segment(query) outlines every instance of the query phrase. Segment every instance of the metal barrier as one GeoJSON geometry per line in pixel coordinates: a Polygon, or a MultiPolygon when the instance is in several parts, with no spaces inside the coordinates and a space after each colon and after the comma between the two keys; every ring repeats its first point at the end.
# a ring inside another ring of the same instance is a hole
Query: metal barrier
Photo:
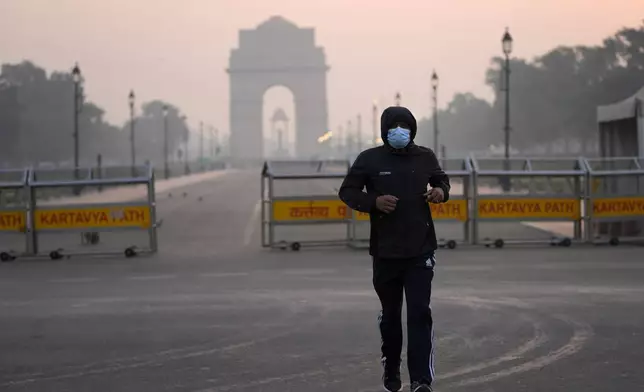
{"type": "Polygon", "coordinates": [[[344,203],[337,197],[337,189],[348,171],[349,165],[348,161],[321,160],[317,161],[305,161],[286,160],[282,161],[265,161],[262,171],[261,200],[262,247],[274,248],[299,250],[302,245],[312,246],[343,245],[347,243],[347,231],[350,213],[344,203]],[[318,228],[313,240],[305,238],[307,233],[300,228],[296,231],[287,231],[282,239],[277,239],[276,228],[293,228],[303,225],[326,226],[335,225],[341,227],[341,230],[322,230],[318,228]],[[330,179],[338,184],[335,187],[328,183],[330,179]],[[285,183],[282,190],[281,183],[285,183]]]}
{"type": "Polygon", "coordinates": [[[586,176],[585,164],[581,158],[509,158],[480,158],[472,157],[474,198],[473,214],[473,243],[479,245],[481,232],[484,225],[493,224],[495,225],[481,242],[487,246],[502,247],[506,244],[549,243],[553,245],[571,246],[572,241],[582,241],[582,223],[581,204],[583,188],[582,183],[586,176]],[[569,232],[552,236],[553,229],[547,228],[545,222],[563,222],[571,225],[569,232]]]}
{"type": "Polygon", "coordinates": [[[7,262],[30,252],[31,245],[29,241],[29,233],[27,223],[27,219],[30,204],[27,198],[29,194],[27,190],[28,176],[28,170],[0,170],[0,261],[7,262]]]}
{"type": "MultiPolygon", "coordinates": [[[[430,204],[432,218],[435,223],[439,247],[456,248],[458,243],[470,244],[470,225],[471,219],[469,206],[472,202],[472,168],[470,159],[442,159],[441,165],[449,177],[452,188],[448,203],[430,204]],[[457,226],[461,226],[462,235],[457,234],[459,230],[457,226]]],[[[354,248],[364,248],[369,246],[369,214],[353,211],[349,232],[349,245],[354,248]]]]}
{"type": "Polygon", "coordinates": [[[644,238],[644,159],[632,157],[610,158],[585,159],[588,176],[586,184],[586,200],[585,217],[587,227],[592,228],[586,232],[586,240],[590,243],[602,243],[607,242],[612,245],[617,245],[621,242],[641,242],[644,238]]]}
{"type": "MultiPolygon", "coordinates": [[[[486,158],[472,156],[467,159],[444,159],[442,164],[452,183],[449,203],[430,205],[440,247],[455,248],[458,243],[502,247],[508,244],[547,244],[567,247],[575,243],[595,244],[605,242],[616,245],[622,242],[644,242],[644,160],[640,158],[586,159],[579,157],[561,158],[486,158]],[[460,230],[463,234],[459,240],[456,235],[460,230]]],[[[262,172],[262,245],[266,247],[299,250],[301,246],[344,245],[354,248],[368,247],[370,233],[369,214],[352,211],[337,197],[338,188],[345,176],[351,161],[267,161],[262,172]],[[310,229],[302,230],[302,225],[317,227],[336,225],[333,239],[322,239],[321,230],[308,240],[294,239],[310,229]],[[279,240],[275,233],[278,227],[295,229],[279,240]],[[291,185],[283,187],[287,192],[280,195],[277,183],[291,180],[291,185]],[[326,180],[337,181],[336,187],[321,184],[326,180]]]]}
{"type": "Polygon", "coordinates": [[[32,246],[30,253],[34,255],[47,255],[53,259],[74,255],[104,255],[118,253],[124,253],[127,258],[142,253],[153,253],[158,251],[154,169],[150,166],[131,168],[103,167],[97,173],[94,169],[46,170],[30,170],[27,181],[31,213],[27,221],[28,227],[32,228],[30,238],[32,246]],[[122,232],[127,230],[126,243],[121,248],[96,250],[85,248],[77,250],[68,239],[60,237],[61,233],[80,233],[81,245],[96,245],[99,241],[99,232],[122,232]],[[41,200],[40,194],[53,194],[52,190],[62,190],[70,187],[76,196],[55,200],[41,200]],[[81,195],[82,190],[95,188],[104,192],[104,187],[120,187],[112,195],[119,194],[111,200],[103,192],[99,198],[98,194],[81,195]],[[147,247],[140,247],[131,243],[132,231],[147,232],[148,242],[147,247]],[[56,234],[54,241],[56,245],[46,249],[41,245],[42,235],[56,234]],[[133,195],[127,197],[128,187],[142,186],[144,197],[133,195]]]}

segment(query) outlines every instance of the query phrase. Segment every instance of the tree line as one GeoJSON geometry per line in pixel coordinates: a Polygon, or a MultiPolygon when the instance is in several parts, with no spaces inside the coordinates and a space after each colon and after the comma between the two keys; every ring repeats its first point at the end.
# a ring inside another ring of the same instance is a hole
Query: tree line
{"type": "MultiPolygon", "coordinates": [[[[621,29],[596,46],[559,46],[531,60],[512,58],[510,62],[510,81],[511,145],[514,150],[529,154],[582,154],[591,155],[597,152],[598,130],[596,119],[596,106],[618,102],[635,94],[644,84],[644,23],[638,27],[621,29]]],[[[494,100],[489,102],[470,93],[458,93],[454,95],[446,108],[438,112],[440,143],[445,144],[448,156],[464,155],[472,151],[489,150],[490,145],[503,146],[504,138],[503,128],[504,124],[505,92],[502,87],[505,58],[493,57],[484,82],[494,91],[494,100]]],[[[419,120],[419,143],[433,147],[433,118],[419,120]]]]}
{"type": "MultiPolygon", "coordinates": [[[[71,72],[53,72],[48,76],[46,70],[28,61],[15,64],[3,64],[0,73],[0,165],[7,167],[18,167],[47,163],[55,165],[72,165],[74,152],[73,128],[74,120],[74,84],[71,72]]],[[[164,122],[163,107],[167,106],[169,160],[178,160],[189,138],[188,126],[178,106],[159,100],[143,103],[134,119],[137,165],[149,160],[157,166],[163,163],[164,156],[164,122]]],[[[130,120],[121,125],[111,124],[104,119],[105,111],[96,104],[82,99],[80,103],[79,124],[79,158],[81,166],[94,166],[100,153],[105,164],[129,165],[130,160],[130,120]]]]}

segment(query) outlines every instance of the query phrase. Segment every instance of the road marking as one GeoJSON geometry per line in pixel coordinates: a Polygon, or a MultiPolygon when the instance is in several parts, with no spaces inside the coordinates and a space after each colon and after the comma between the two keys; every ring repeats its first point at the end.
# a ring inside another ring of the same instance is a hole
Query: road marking
{"type": "Polygon", "coordinates": [[[536,349],[548,341],[548,337],[540,323],[536,321],[532,321],[532,325],[534,332],[533,337],[519,347],[498,357],[472,365],[457,369],[453,371],[442,374],[441,379],[445,379],[463,375],[486,369],[506,362],[515,360],[536,349]]]}
{"type": "Polygon", "coordinates": [[[62,284],[69,283],[87,283],[99,281],[99,279],[97,278],[86,277],[82,277],[80,278],[70,278],[50,279],[49,282],[52,283],[64,283],[62,284]]]}
{"type": "Polygon", "coordinates": [[[285,275],[303,276],[314,275],[325,275],[338,273],[336,269],[316,269],[310,268],[312,269],[290,269],[282,270],[281,273],[285,275]]]}
{"type": "Polygon", "coordinates": [[[242,272],[223,272],[221,273],[203,273],[199,274],[200,277],[209,278],[234,277],[237,276],[248,276],[249,274],[250,273],[242,272]]]}
{"type": "Polygon", "coordinates": [[[17,307],[26,306],[31,304],[35,302],[32,300],[28,300],[26,301],[4,301],[0,302],[0,307],[17,307]]]}
{"type": "Polygon", "coordinates": [[[244,247],[250,246],[252,239],[253,235],[255,231],[256,225],[261,212],[261,205],[262,201],[260,199],[256,204],[244,232],[244,247]]]}
{"type": "Polygon", "coordinates": [[[95,363],[90,365],[72,366],[64,373],[47,375],[43,373],[27,374],[0,384],[0,388],[5,387],[12,387],[40,382],[80,378],[94,375],[114,373],[126,370],[138,369],[145,367],[157,367],[168,362],[208,356],[217,353],[225,353],[247,348],[255,345],[286,337],[298,332],[305,330],[320,321],[322,317],[314,317],[301,326],[291,329],[283,329],[278,333],[236,343],[232,343],[222,347],[211,347],[211,343],[189,346],[183,348],[171,349],[160,352],[123,359],[95,363]],[[125,363],[128,361],[137,361],[132,363],[125,363]]]}
{"type": "Polygon", "coordinates": [[[176,275],[150,275],[148,276],[134,276],[128,277],[125,279],[132,280],[159,280],[172,279],[176,277],[176,275]]]}
{"type": "Polygon", "coordinates": [[[557,318],[565,321],[572,326],[574,330],[573,335],[567,343],[556,350],[545,355],[515,366],[500,370],[496,372],[468,379],[461,381],[450,386],[465,386],[485,383],[514,374],[542,368],[564,358],[575,354],[582,349],[587,342],[593,335],[593,331],[591,326],[585,323],[559,315],[557,318]]]}

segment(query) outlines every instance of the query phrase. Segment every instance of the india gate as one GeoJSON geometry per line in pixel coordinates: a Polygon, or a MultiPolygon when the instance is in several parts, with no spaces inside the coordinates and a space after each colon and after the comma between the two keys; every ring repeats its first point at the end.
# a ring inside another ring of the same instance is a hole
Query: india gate
{"type": "Polygon", "coordinates": [[[279,16],[273,16],[253,30],[239,30],[239,47],[231,51],[228,72],[230,80],[230,106],[231,158],[236,161],[260,159],[263,152],[262,118],[264,93],[273,86],[284,86],[293,93],[295,107],[295,156],[304,159],[310,158],[318,152],[317,138],[328,130],[328,117],[326,75],[329,69],[326,63],[324,48],[315,45],[315,32],[313,28],[300,28],[293,23],[279,16]]]}

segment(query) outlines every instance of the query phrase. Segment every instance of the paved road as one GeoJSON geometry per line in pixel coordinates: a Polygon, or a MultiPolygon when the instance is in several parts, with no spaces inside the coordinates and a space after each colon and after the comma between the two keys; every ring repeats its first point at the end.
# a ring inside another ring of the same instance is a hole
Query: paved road
{"type": "MultiPolygon", "coordinates": [[[[257,212],[259,175],[246,173],[185,186],[186,196],[160,199],[159,212],[165,221],[160,233],[161,252],[156,256],[136,259],[104,258],[27,262],[0,265],[0,391],[124,391],[220,392],[243,389],[249,391],[378,391],[380,374],[376,317],[379,305],[372,291],[370,262],[365,252],[340,249],[305,249],[299,253],[263,250],[258,247],[257,212]]],[[[437,365],[439,391],[471,392],[560,391],[634,391],[643,389],[644,337],[644,249],[635,247],[603,248],[567,248],[535,247],[497,250],[481,248],[440,251],[433,300],[438,342],[437,365]]]]}

